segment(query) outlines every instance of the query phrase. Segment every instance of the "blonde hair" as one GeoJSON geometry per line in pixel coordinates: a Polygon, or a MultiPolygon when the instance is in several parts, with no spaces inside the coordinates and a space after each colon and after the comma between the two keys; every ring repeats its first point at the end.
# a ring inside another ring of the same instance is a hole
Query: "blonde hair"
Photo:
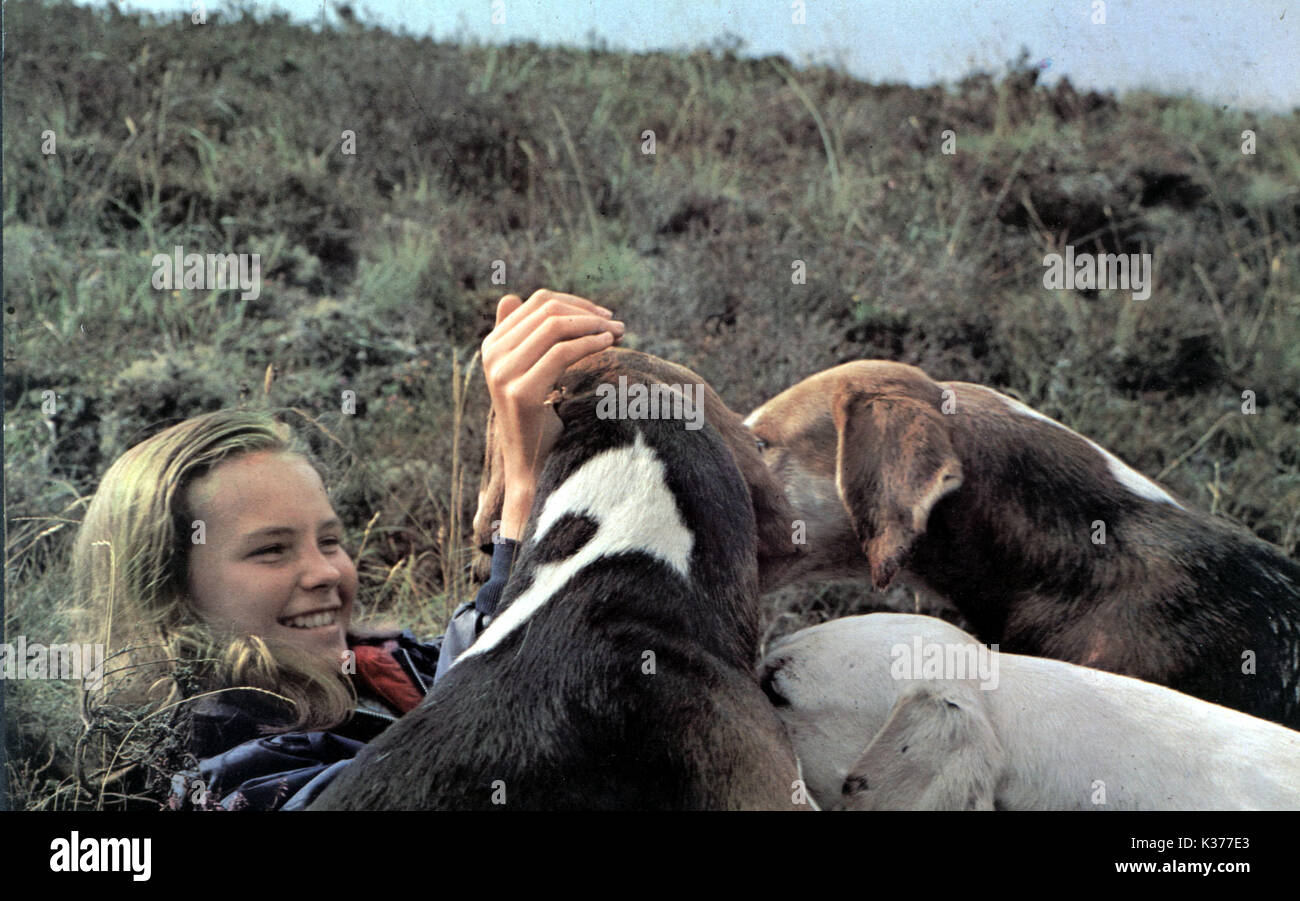
{"type": "Polygon", "coordinates": [[[262,411],[228,410],[192,417],[130,448],[106,471],[84,517],[73,550],[73,573],[77,594],[92,617],[88,627],[106,643],[109,656],[120,650],[111,668],[120,673],[114,684],[118,700],[157,702],[160,706],[206,691],[247,685],[282,696],[285,714],[283,729],[328,729],[346,720],[356,705],[355,689],[339,668],[325,665],[305,652],[251,635],[221,639],[200,617],[188,593],[191,510],[187,496],[189,485],[224,461],[256,451],[294,454],[314,465],[307,448],[296,440],[288,426],[262,411]]]}

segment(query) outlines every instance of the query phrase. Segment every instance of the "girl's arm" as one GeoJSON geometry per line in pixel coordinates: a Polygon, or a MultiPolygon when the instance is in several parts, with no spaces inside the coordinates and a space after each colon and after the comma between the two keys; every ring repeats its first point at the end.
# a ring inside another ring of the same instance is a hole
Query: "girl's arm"
{"type": "Polygon", "coordinates": [[[495,327],[481,345],[485,378],[501,430],[505,483],[500,536],[494,544],[491,575],[472,602],[460,606],[449,624],[441,647],[435,680],[442,677],[457,657],[467,649],[491,620],[503,592],[532,505],[541,468],[562,427],[559,418],[544,401],[554,389],[556,381],[569,365],[592,353],[608,348],[624,333],[623,323],[613,319],[610,311],[580,297],[540,289],[525,302],[510,294],[499,301],[495,327]]]}
{"type": "Polygon", "coordinates": [[[465,602],[456,610],[445,631],[439,653],[434,681],[441,679],[460,655],[467,650],[491,621],[506,585],[518,545],[513,539],[501,539],[494,544],[490,579],[481,587],[473,602],[465,602]]]}

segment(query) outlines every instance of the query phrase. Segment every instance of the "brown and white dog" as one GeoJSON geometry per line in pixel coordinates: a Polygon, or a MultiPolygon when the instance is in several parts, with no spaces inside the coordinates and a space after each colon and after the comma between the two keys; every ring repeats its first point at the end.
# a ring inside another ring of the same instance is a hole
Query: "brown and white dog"
{"type": "Polygon", "coordinates": [[[1240,527],[1192,508],[1085,437],[996,391],[972,383],[935,381],[915,367],[888,361],[857,361],[834,367],[806,379],[759,407],[745,420],[806,528],[807,555],[778,561],[766,574],[764,590],[804,579],[869,577],[879,589],[901,576],[955,603],[979,639],[1015,653],[1055,658],[1160,683],[1201,698],[1295,727],[1300,725],[1300,565],[1240,527]]]}

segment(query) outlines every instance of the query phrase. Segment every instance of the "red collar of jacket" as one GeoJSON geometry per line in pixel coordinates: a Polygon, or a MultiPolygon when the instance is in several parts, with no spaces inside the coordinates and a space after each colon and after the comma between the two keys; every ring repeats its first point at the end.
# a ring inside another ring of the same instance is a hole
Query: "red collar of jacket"
{"type": "Polygon", "coordinates": [[[352,676],[359,684],[403,714],[417,706],[423,697],[423,692],[394,656],[399,646],[395,639],[389,639],[380,644],[356,644],[352,649],[355,657],[356,671],[352,676]]]}

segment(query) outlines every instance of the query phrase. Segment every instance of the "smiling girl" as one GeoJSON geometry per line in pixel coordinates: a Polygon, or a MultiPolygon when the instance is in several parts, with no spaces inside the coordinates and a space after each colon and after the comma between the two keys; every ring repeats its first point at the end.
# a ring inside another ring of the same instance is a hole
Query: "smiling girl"
{"type": "Polygon", "coordinates": [[[481,346],[486,381],[503,430],[507,490],[491,579],[453,621],[455,640],[420,643],[409,632],[360,630],[350,624],[358,582],[341,523],[305,448],[268,413],[223,410],[184,420],[126,451],[105,473],[78,533],[72,562],[77,585],[114,649],[132,647],[116,699],[148,699],[157,714],[168,713],[197,769],[174,784],[171,804],[266,808],[301,808],[370,740],[418,702],[434,681],[440,657],[462,653],[499,597],[535,492],[537,475],[560,429],[559,419],[542,403],[567,365],[613,344],[624,330],[608,311],[576,296],[539,291],[525,302],[510,294],[498,304],[496,326],[481,346]]]}

